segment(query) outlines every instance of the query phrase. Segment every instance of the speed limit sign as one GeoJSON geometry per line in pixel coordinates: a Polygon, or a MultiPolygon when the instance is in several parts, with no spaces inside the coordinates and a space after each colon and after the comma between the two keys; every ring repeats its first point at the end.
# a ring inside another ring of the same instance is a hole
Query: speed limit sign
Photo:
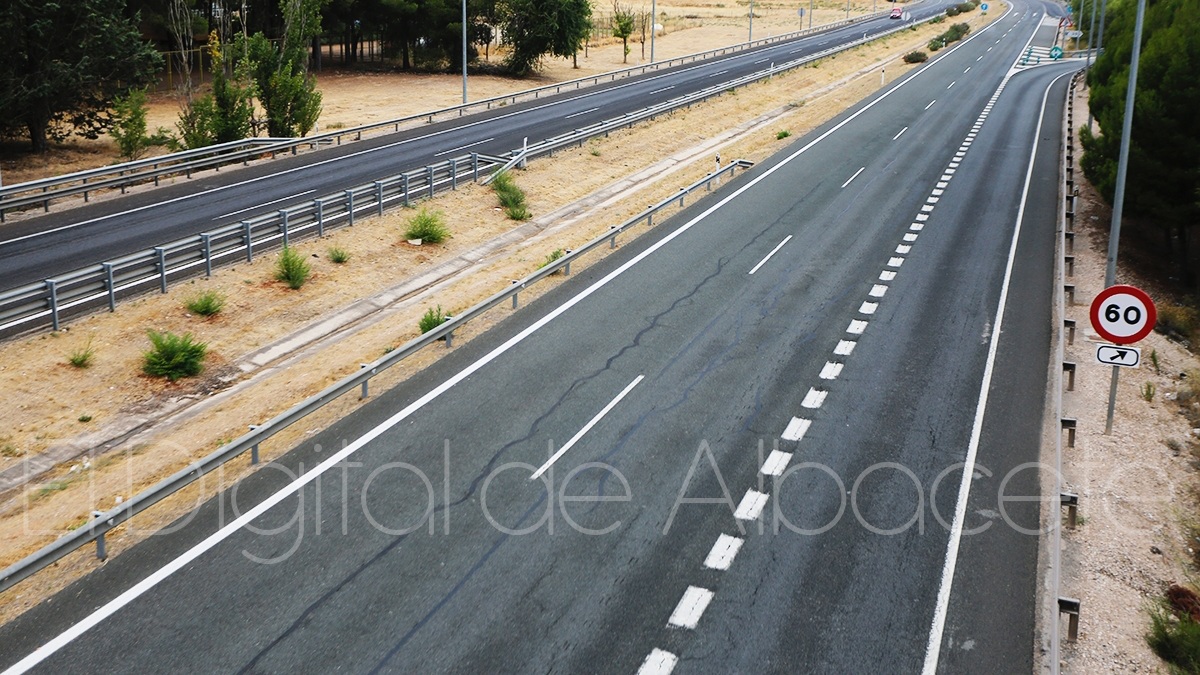
{"type": "Polygon", "coordinates": [[[1132,344],[1146,337],[1153,329],[1156,324],[1156,311],[1154,303],[1145,292],[1135,287],[1126,285],[1114,285],[1100,292],[1093,301],[1090,308],[1090,318],[1092,326],[1101,337],[1116,344],[1132,344]]]}

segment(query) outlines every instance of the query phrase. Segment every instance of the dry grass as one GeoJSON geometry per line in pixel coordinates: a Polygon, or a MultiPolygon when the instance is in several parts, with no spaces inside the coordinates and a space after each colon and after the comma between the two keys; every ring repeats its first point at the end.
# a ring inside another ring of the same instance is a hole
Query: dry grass
{"type": "MultiPolygon", "coordinates": [[[[703,153],[704,161],[673,166],[669,178],[643,184],[637,198],[620,200],[568,225],[553,223],[541,234],[490,258],[453,283],[410,298],[383,311],[380,318],[339,336],[336,350],[311,349],[252,374],[253,385],[221,393],[230,383],[247,378],[237,366],[249,353],[354,302],[427,271],[515,227],[497,208],[488,188],[473,185],[434,200],[431,206],[447,214],[452,237],[441,245],[413,247],[403,241],[403,226],[412,212],[403,209],[342,229],[320,241],[297,242],[297,250],[311,257],[335,246],[352,254],[349,264],[335,265],[323,255],[309,258],[314,274],[302,290],[292,291],[271,279],[276,252],[220,271],[214,277],[176,285],[167,295],[150,295],[122,304],[114,314],[98,314],[71,323],[68,331],[0,344],[0,385],[5,388],[7,405],[0,409],[0,422],[10,454],[36,453],[62,443],[87,448],[145,412],[159,413],[197,400],[196,413],[170,420],[73,472],[69,463],[0,506],[0,566],[7,565],[71,527],[93,508],[107,508],[242,433],[248,424],[261,422],[417,335],[417,322],[426,307],[436,304],[455,314],[538,267],[556,249],[575,248],[650,203],[703,176],[710,169],[711,153],[703,153]],[[192,333],[210,345],[206,373],[194,380],[169,383],[138,375],[146,328],[192,333]],[[221,314],[206,318],[191,315],[182,304],[200,289],[221,292],[230,300],[221,314]],[[86,371],[63,365],[67,354],[90,339],[97,355],[86,371]],[[94,418],[86,427],[77,420],[86,413],[94,418]]],[[[898,57],[938,32],[936,26],[904,33],[825,62],[817,68],[805,68],[638,127],[534,163],[518,176],[536,218],[583,198],[669,156],[710,142],[727,130],[772,112],[779,114],[720,150],[723,156],[761,160],[785,146],[775,133],[785,126],[799,137],[879,87],[878,62],[884,58],[889,81],[909,70],[898,57]],[[840,79],[848,83],[818,98],[813,93],[840,79]]],[[[249,472],[245,462],[235,462],[203,485],[190,488],[110,535],[109,550],[117,554],[212,493],[249,472]]],[[[97,564],[87,549],[39,576],[39,584],[19,586],[0,596],[0,619],[4,621],[97,564]]],[[[282,434],[262,449],[267,462],[360,405],[356,396],[346,396],[282,434]]],[[[436,345],[372,381],[373,393],[395,384],[438,358],[444,348],[436,345]]],[[[510,312],[502,308],[456,333],[456,345],[487,329],[510,312]]],[[[522,294],[523,303],[551,287],[549,282],[522,294]]],[[[19,460],[0,455],[0,469],[19,460]]],[[[604,50],[594,49],[591,58],[602,61],[604,50]]],[[[356,99],[381,103],[360,91],[356,99]]],[[[691,43],[686,51],[693,52],[706,45],[691,43]]]]}

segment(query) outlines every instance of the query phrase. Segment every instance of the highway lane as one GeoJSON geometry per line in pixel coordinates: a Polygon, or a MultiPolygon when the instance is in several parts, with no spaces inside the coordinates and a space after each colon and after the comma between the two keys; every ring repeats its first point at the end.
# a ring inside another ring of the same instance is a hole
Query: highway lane
{"type": "MultiPolygon", "coordinates": [[[[474,115],[242,169],[223,170],[219,174],[72,209],[62,209],[0,228],[0,291],[195,234],[299,202],[471,152],[499,155],[520,147],[524,138],[537,141],[695,91],[703,90],[785,61],[796,59],[869,34],[893,28],[897,23],[884,18],[841,28],[793,42],[768,45],[753,50],[496,109],[474,115]]],[[[947,4],[947,0],[921,3],[911,10],[917,18],[932,14],[947,4]]]]}
{"type": "MultiPolygon", "coordinates": [[[[967,456],[991,340],[1001,339],[992,400],[979,443],[978,460],[995,474],[1033,446],[1012,442],[1038,429],[1047,353],[1049,267],[1056,166],[1036,166],[1014,269],[1015,287],[1000,338],[995,318],[1045,88],[1055,73],[1021,72],[989,103],[1031,24],[994,43],[1004,23],[927,67],[879,101],[849,112],[766,163],[715,197],[572,279],[488,335],[464,345],[405,387],[377,399],[237,489],[243,509],[289,482],[288,472],[335,460],[345,441],[357,466],[337,465],[254,521],[259,533],[238,529],[53,655],[42,665],[47,672],[86,670],[98,662],[118,670],[566,671],[632,672],[657,648],[681,657],[678,671],[921,669],[948,538],[934,515],[954,513],[958,473],[933,495],[938,476],[967,456]],[[761,474],[777,445],[797,470],[779,482],[761,474]],[[584,429],[588,430],[545,475],[553,490],[528,475],[584,429]],[[691,587],[714,593],[704,612],[678,604],[691,587]],[[761,487],[768,501],[761,517],[739,519],[755,502],[745,496],[761,487]],[[731,560],[713,547],[729,537],[743,540],[731,560]],[[391,419],[359,450],[355,438],[391,419]],[[563,495],[615,498],[606,502],[563,501],[563,495]],[[846,490],[854,504],[834,519],[846,490]],[[680,503],[680,497],[719,499],[718,503],[680,503]]],[[[12,663],[232,519],[229,493],[174,535],[153,538],[16,622],[0,628],[0,664],[12,663]]],[[[1003,580],[983,573],[959,580],[951,596],[947,636],[973,631],[977,617],[1033,592],[1033,577],[996,592],[1003,580]],[[962,604],[961,587],[983,588],[962,604]]],[[[963,563],[991,555],[997,569],[1036,546],[1036,537],[994,538],[972,537],[963,563]]],[[[989,670],[1018,671],[1032,652],[1032,612],[1006,630],[1025,638],[1027,649],[989,657],[989,670]]]]}

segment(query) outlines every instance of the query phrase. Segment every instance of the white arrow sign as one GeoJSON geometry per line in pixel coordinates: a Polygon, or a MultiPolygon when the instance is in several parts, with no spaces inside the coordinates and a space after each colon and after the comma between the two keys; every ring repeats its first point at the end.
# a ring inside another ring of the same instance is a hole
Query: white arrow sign
{"type": "Polygon", "coordinates": [[[1102,345],[1098,345],[1096,355],[1097,361],[1102,364],[1109,365],[1127,367],[1136,367],[1140,362],[1140,350],[1137,348],[1124,346],[1102,345]]]}

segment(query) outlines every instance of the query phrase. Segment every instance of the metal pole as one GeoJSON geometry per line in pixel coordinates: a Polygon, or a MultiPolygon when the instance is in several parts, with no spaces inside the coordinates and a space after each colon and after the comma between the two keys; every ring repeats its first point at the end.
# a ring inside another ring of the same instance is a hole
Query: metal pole
{"type": "Polygon", "coordinates": [[[846,19],[848,20],[850,17],[850,0],[847,0],[846,13],[846,19]]]}
{"type": "Polygon", "coordinates": [[[468,102],[467,83],[467,5],[466,0],[462,0],[462,11],[461,15],[462,23],[462,101],[464,105],[468,102]]]}
{"type": "MultiPolygon", "coordinates": [[[[1099,31],[1096,35],[1096,54],[1098,58],[1103,46],[1103,37],[1105,29],[1106,13],[1107,0],[1102,0],[1100,12],[1100,26],[1099,31]]],[[[1092,115],[1090,105],[1089,110],[1088,126],[1091,127],[1092,123],[1092,115]]]]}
{"type": "Polygon", "coordinates": [[[749,7],[749,27],[748,42],[752,42],[753,23],[754,7],[753,0],[750,0],[749,7]]]}
{"type": "Polygon", "coordinates": [[[809,29],[811,29],[813,25],[813,20],[814,6],[815,0],[810,0],[809,21],[809,29]]]}
{"type": "MultiPolygon", "coordinates": [[[[1146,0],[1138,0],[1129,75],[1126,96],[1111,226],[1110,231],[1105,287],[1114,286],[1127,170],[1132,121],[1136,91],[1137,77],[1146,0]]],[[[1114,366],[1111,381],[1105,435],[1111,434],[1116,397],[1119,367],[1114,366]]]]}
{"type": "Polygon", "coordinates": [[[655,63],[655,48],[656,26],[656,0],[652,0],[651,32],[651,39],[650,62],[655,63]]]}

